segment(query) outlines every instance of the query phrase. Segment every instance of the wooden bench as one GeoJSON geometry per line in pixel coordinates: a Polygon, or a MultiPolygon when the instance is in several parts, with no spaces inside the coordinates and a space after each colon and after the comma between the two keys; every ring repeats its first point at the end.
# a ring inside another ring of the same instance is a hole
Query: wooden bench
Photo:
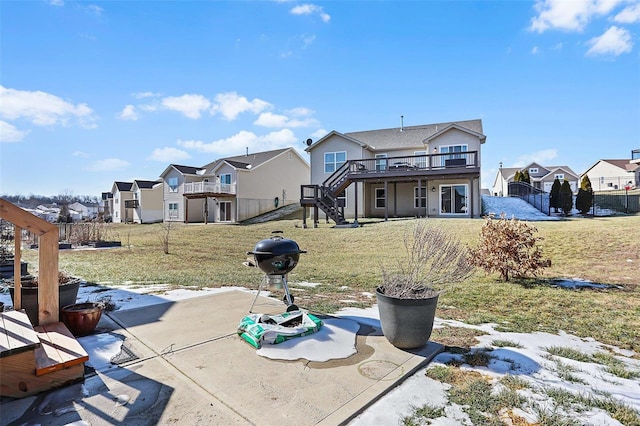
{"type": "Polygon", "coordinates": [[[84,379],[84,362],[88,361],[89,356],[63,323],[59,322],[40,326],[33,328],[24,310],[0,313],[0,395],[19,398],[36,394],[57,387],[84,379]]]}

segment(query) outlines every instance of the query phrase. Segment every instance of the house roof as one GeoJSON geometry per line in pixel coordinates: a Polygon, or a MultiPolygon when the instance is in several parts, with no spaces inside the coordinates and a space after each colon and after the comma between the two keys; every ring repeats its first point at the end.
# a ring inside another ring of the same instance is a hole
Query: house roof
{"type": "Polygon", "coordinates": [[[133,183],[131,182],[121,182],[117,181],[113,183],[119,191],[130,191],[132,187],[133,183]]]}
{"type": "Polygon", "coordinates": [[[266,162],[292,148],[285,148],[281,149],[260,152],[222,158],[203,166],[209,170],[217,168],[222,162],[226,162],[232,166],[239,169],[249,169],[257,167],[266,162]]]}
{"type": "Polygon", "coordinates": [[[635,172],[639,167],[640,169],[640,164],[632,162],[634,160],[624,159],[603,159],[599,160],[586,170],[582,175],[585,175],[595,167],[602,162],[608,163],[625,171],[630,172],[635,172]]]}
{"type": "Polygon", "coordinates": [[[196,173],[203,168],[200,167],[188,166],[172,164],[170,166],[174,168],[183,174],[189,174],[193,175],[198,174],[196,173]]]}
{"type": "Polygon", "coordinates": [[[155,180],[157,181],[139,180],[134,180],[135,183],[139,189],[151,189],[156,185],[162,181],[155,180]]]}
{"type": "Polygon", "coordinates": [[[385,129],[345,133],[345,135],[351,138],[365,143],[375,150],[388,149],[395,149],[419,147],[423,145],[434,136],[455,128],[464,131],[470,132],[479,136],[483,143],[485,138],[482,132],[482,121],[478,119],[472,120],[441,123],[385,129]]]}

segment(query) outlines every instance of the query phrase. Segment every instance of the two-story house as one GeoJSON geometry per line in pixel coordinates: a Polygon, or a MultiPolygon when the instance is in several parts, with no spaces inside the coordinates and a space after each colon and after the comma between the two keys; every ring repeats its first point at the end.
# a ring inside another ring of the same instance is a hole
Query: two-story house
{"type": "Polygon", "coordinates": [[[301,204],[305,209],[304,218],[308,217],[306,208],[313,208],[314,226],[318,221],[318,213],[320,209],[340,226],[347,223],[347,218],[370,217],[388,218],[395,217],[481,217],[480,167],[481,161],[481,146],[486,140],[480,119],[452,122],[344,133],[332,131],[314,143],[308,140],[311,169],[311,185],[302,185],[301,190],[301,204]]]}
{"type": "Polygon", "coordinates": [[[535,162],[533,162],[524,167],[518,167],[506,168],[500,167],[497,174],[492,189],[493,196],[508,196],[508,189],[509,183],[514,182],[515,175],[518,171],[522,172],[527,171],[530,178],[530,183],[533,187],[549,193],[556,178],[562,183],[566,179],[571,187],[572,192],[577,192],[579,185],[579,177],[569,166],[543,166],[535,162]]]}
{"type": "Polygon", "coordinates": [[[234,223],[243,221],[286,205],[298,202],[297,195],[301,184],[309,182],[309,163],[292,147],[276,150],[254,153],[222,158],[200,167],[171,164],[161,174],[163,184],[163,221],[195,222],[219,222],[234,223]]]}
{"type": "Polygon", "coordinates": [[[151,223],[162,222],[163,218],[163,184],[161,180],[152,181],[146,180],[134,180],[131,189],[133,199],[125,201],[125,208],[131,209],[131,220],[135,223],[151,223]]]}
{"type": "Polygon", "coordinates": [[[133,184],[132,182],[127,182],[115,181],[112,186],[111,195],[112,193],[111,202],[112,223],[126,223],[132,221],[132,215],[128,214],[130,209],[126,209],[126,201],[133,199],[133,194],[131,191],[133,184]]]}

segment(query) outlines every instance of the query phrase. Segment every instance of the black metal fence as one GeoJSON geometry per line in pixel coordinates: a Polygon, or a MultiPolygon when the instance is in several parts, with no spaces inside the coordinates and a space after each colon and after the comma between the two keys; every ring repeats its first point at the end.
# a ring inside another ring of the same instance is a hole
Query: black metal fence
{"type": "MultiPolygon", "coordinates": [[[[592,207],[588,213],[594,216],[609,216],[619,214],[631,214],[640,212],[640,189],[633,190],[624,190],[597,192],[593,193],[592,203],[592,207]]],[[[543,213],[549,215],[556,213],[561,213],[561,209],[557,212],[550,205],[550,194],[525,182],[510,182],[508,185],[508,195],[520,198],[527,202],[543,213]]],[[[575,195],[572,195],[573,199],[573,204],[575,207],[575,195]]],[[[562,198],[560,198],[559,205],[562,205],[562,198]]],[[[563,197],[562,192],[558,196],[563,197]]]]}

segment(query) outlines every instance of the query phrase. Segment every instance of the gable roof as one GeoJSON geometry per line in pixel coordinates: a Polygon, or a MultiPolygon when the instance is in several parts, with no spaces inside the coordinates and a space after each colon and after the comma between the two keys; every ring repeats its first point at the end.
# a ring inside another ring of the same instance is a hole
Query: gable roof
{"type": "Polygon", "coordinates": [[[274,150],[260,152],[222,158],[208,164],[202,167],[212,171],[219,167],[224,161],[236,169],[241,169],[246,170],[255,168],[277,156],[293,148],[283,148],[274,150]]]}
{"type": "Polygon", "coordinates": [[[122,191],[130,191],[132,187],[133,183],[131,182],[121,182],[118,181],[114,182],[114,186],[118,189],[118,191],[124,192],[122,191]]]}
{"type": "Polygon", "coordinates": [[[418,147],[422,146],[432,138],[454,128],[471,133],[479,137],[483,143],[486,138],[482,133],[482,121],[478,119],[472,120],[441,123],[385,129],[345,133],[346,136],[362,142],[376,150],[410,148],[418,147]]]}
{"type": "Polygon", "coordinates": [[[156,185],[161,182],[161,181],[135,180],[134,182],[136,186],[140,189],[151,189],[156,185]]]}
{"type": "Polygon", "coordinates": [[[333,136],[338,136],[348,141],[356,144],[362,147],[368,147],[374,149],[373,147],[370,147],[365,143],[353,137],[349,136],[349,134],[344,134],[337,131],[333,130],[311,145],[306,148],[305,151],[308,152],[326,140],[333,136]]]}

